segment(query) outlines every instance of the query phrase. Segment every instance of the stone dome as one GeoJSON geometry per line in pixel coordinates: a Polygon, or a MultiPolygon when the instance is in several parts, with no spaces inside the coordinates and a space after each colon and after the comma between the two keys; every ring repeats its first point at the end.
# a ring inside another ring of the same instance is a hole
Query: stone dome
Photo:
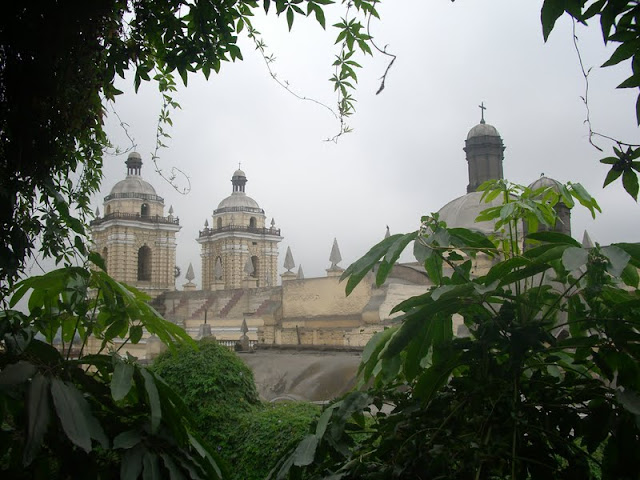
{"type": "Polygon", "coordinates": [[[223,209],[232,208],[235,210],[247,208],[250,209],[260,209],[258,203],[244,192],[233,192],[232,194],[221,201],[218,206],[216,211],[223,209]]]}
{"type": "Polygon", "coordinates": [[[494,206],[502,205],[502,198],[497,198],[487,204],[482,199],[483,192],[472,192],[455,199],[448,203],[439,210],[439,220],[446,222],[448,228],[466,228],[488,234],[495,232],[495,222],[491,221],[483,222],[475,222],[475,220],[482,211],[494,206]]]}
{"type": "Polygon", "coordinates": [[[551,187],[556,193],[561,193],[562,184],[558,181],[543,175],[528,186],[533,190],[551,187]]]}
{"type": "Polygon", "coordinates": [[[125,179],[116,183],[111,190],[110,195],[119,194],[141,194],[156,195],[156,191],[152,185],[144,180],[138,175],[128,175],[125,179]]]}
{"type": "Polygon", "coordinates": [[[238,169],[234,172],[233,177],[246,177],[246,176],[245,172],[240,169],[238,169]]]}
{"type": "Polygon", "coordinates": [[[470,140],[472,138],[484,136],[500,137],[499,133],[495,127],[482,121],[480,123],[473,127],[469,132],[467,136],[467,140],[470,140]]]}

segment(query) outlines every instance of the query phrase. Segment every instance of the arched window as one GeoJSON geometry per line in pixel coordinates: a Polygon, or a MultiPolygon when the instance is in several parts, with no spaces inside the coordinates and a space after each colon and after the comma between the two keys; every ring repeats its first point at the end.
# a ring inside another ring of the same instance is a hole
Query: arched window
{"type": "Polygon", "coordinates": [[[151,249],[146,245],[141,247],[138,251],[138,262],[137,281],[151,281],[151,249]]]}
{"type": "Polygon", "coordinates": [[[217,220],[217,228],[220,229],[222,228],[222,220],[223,219],[219,218],[217,220]]]}
{"type": "Polygon", "coordinates": [[[108,269],[108,248],[106,247],[104,247],[102,253],[102,257],[104,261],[105,268],[105,272],[106,270],[108,273],[107,267],[108,269]]]}
{"type": "Polygon", "coordinates": [[[255,217],[251,217],[250,220],[249,227],[252,228],[256,228],[256,219],[255,217]]]}
{"type": "Polygon", "coordinates": [[[143,203],[141,207],[141,216],[146,217],[144,216],[149,216],[149,208],[148,204],[144,203],[143,203]]]}
{"type": "Polygon", "coordinates": [[[253,273],[250,275],[255,278],[259,278],[258,271],[258,257],[256,256],[252,256],[251,259],[253,267],[253,273]]]}

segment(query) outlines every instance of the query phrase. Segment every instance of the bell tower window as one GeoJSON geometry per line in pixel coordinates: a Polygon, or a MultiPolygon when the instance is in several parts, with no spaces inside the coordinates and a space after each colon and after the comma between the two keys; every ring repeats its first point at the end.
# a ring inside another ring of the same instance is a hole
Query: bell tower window
{"type": "Polygon", "coordinates": [[[145,217],[149,216],[149,206],[147,203],[143,203],[141,207],[141,216],[145,217]]]}
{"type": "Polygon", "coordinates": [[[137,281],[151,281],[151,249],[146,245],[141,247],[138,251],[138,260],[137,281]]]}

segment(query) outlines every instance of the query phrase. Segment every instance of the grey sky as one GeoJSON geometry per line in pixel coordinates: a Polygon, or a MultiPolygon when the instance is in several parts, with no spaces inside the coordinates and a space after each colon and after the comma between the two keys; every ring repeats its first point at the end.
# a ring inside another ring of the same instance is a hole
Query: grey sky
{"type": "MultiPolygon", "coordinates": [[[[562,181],[581,182],[598,200],[604,212],[594,223],[586,211],[576,208],[572,217],[574,235],[579,238],[586,227],[596,242],[637,241],[640,237],[640,208],[617,184],[601,190],[607,169],[596,161],[604,155],[588,144],[583,102],[584,82],[572,40],[570,20],[561,18],[547,45],[543,43],[539,18],[541,1],[484,0],[391,1],[380,7],[382,21],[371,24],[376,42],[398,56],[381,95],[374,95],[386,64],[383,57],[362,59],[355,116],[348,122],[356,130],[335,144],[322,141],[337,131],[336,120],[322,107],[295,98],[270,79],[263,61],[246,38],[243,45],[244,62],[223,65],[222,73],[205,81],[201,75],[190,75],[188,88],[180,88],[176,98],[183,108],[174,113],[169,148],[161,151],[160,168],[181,167],[191,178],[191,192],[184,197],[176,192],[155,174],[150,160],[160,102],[154,85],[143,86],[138,95],[130,93],[131,80],[120,82],[128,91],[115,106],[144,159],[143,175],[180,217],[182,229],[178,236],[177,262],[184,272],[192,261],[198,286],[201,282],[199,247],[194,239],[219,202],[231,192],[231,175],[241,161],[248,178],[247,191],[283,231],[279,262],[282,268],[286,246],[290,246],[297,266],[302,264],[307,278],[325,274],[334,237],[338,239],[345,267],[383,237],[388,224],[392,233],[415,231],[421,215],[436,211],[450,200],[465,193],[467,178],[463,147],[466,134],[480,119],[479,102],[486,102],[486,120],[498,129],[506,146],[504,168],[507,179],[528,185],[542,173],[562,181]]],[[[292,33],[287,33],[284,19],[256,17],[254,21],[276,59],[273,69],[299,93],[333,106],[335,98],[328,79],[332,73],[335,31],[324,32],[313,20],[296,19],[292,33]]],[[[594,68],[590,76],[590,113],[595,129],[637,144],[634,107],[636,91],[615,90],[631,67],[598,69],[613,50],[603,48],[600,31],[595,27],[577,30],[585,66],[594,68]]],[[[125,173],[125,156],[106,157],[104,187],[95,202],[102,209],[102,198],[125,173]]],[[[113,142],[124,148],[130,145],[112,114],[106,123],[113,142]]],[[[334,7],[327,23],[334,23],[342,11],[334,7]]],[[[610,152],[610,144],[601,140],[598,145],[610,152]]]]}

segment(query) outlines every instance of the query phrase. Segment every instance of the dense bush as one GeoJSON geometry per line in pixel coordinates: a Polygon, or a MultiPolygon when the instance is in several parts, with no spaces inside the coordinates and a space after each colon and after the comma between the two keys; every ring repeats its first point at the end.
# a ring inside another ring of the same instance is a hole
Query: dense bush
{"type": "Polygon", "coordinates": [[[166,352],[160,355],[155,361],[152,368],[158,374],[179,394],[195,418],[199,430],[212,446],[224,455],[229,447],[229,433],[240,420],[243,415],[259,404],[258,395],[251,370],[232,352],[213,341],[200,341],[198,350],[186,345],[177,349],[176,353],[166,352]]]}
{"type": "Polygon", "coordinates": [[[179,347],[176,353],[166,352],[155,360],[152,369],[179,393],[194,417],[199,431],[231,466],[232,478],[239,480],[263,479],[283,455],[301,440],[309,430],[309,426],[319,413],[320,408],[312,404],[296,403],[266,404],[259,401],[251,370],[240,360],[236,354],[212,341],[200,341],[198,351],[188,346],[179,347]]]}
{"type": "Polygon", "coordinates": [[[232,478],[236,480],[261,480],[265,478],[280,458],[301,441],[308,432],[310,424],[320,415],[321,408],[313,404],[298,402],[285,402],[287,403],[265,404],[242,416],[232,441],[235,446],[229,458],[234,466],[232,478]]]}

